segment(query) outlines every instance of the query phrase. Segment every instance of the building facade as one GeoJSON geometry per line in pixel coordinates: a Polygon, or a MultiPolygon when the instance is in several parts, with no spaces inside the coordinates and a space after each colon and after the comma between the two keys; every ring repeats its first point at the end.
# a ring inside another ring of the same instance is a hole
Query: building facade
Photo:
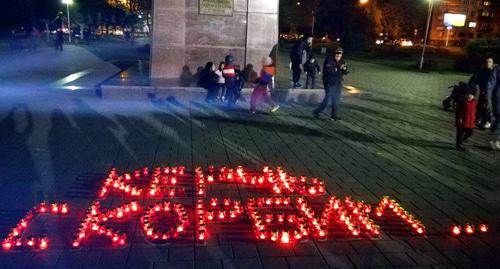
{"type": "Polygon", "coordinates": [[[278,12],[279,0],[153,0],[153,31],[151,53],[151,77],[155,79],[176,81],[185,73],[194,73],[199,67],[203,67],[208,61],[217,62],[224,60],[226,55],[231,54],[236,58],[236,63],[240,65],[242,69],[251,64],[255,67],[255,71],[259,72],[263,58],[274,54],[278,41],[278,12]]]}
{"type": "Polygon", "coordinates": [[[435,45],[464,46],[470,41],[477,38],[500,36],[500,0],[434,0],[434,10],[432,18],[432,27],[430,33],[430,42],[435,45]]]}

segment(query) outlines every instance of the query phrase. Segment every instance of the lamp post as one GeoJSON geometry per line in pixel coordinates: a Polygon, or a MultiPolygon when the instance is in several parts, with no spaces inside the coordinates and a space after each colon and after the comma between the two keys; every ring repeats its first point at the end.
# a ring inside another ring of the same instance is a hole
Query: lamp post
{"type": "MultiPolygon", "coordinates": [[[[314,40],[315,31],[316,17],[316,13],[318,9],[320,4],[320,0],[315,0],[312,5],[312,19],[311,34],[311,38],[312,36],[314,40]]],[[[312,46],[314,45],[311,45],[311,49],[312,51],[312,46]]]]}
{"type": "Polygon", "coordinates": [[[312,23],[311,32],[311,36],[314,38],[315,23],[316,19],[316,12],[315,7],[312,11],[312,23]]]}
{"type": "Polygon", "coordinates": [[[68,23],[69,39],[69,43],[71,43],[72,42],[71,37],[71,23],[70,18],[69,5],[73,4],[73,0],[62,0],[62,3],[65,4],[66,4],[67,10],[68,23]]]}
{"type": "Polygon", "coordinates": [[[419,66],[419,70],[421,70],[423,69],[425,53],[426,48],[428,40],[429,33],[433,9],[434,0],[428,0],[429,2],[429,7],[428,11],[427,24],[425,34],[423,47],[420,61],[419,66]]]}
{"type": "Polygon", "coordinates": [[[450,31],[452,30],[452,26],[450,25],[445,28],[447,29],[446,36],[446,41],[445,46],[448,47],[449,43],[449,39],[450,31]]]}

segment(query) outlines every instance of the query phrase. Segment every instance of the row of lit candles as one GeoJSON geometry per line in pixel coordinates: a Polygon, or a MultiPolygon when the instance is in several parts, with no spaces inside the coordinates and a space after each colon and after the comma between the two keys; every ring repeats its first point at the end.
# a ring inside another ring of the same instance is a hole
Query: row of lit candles
{"type": "MultiPolygon", "coordinates": [[[[355,236],[359,236],[362,230],[368,232],[373,236],[380,236],[380,229],[369,217],[371,212],[381,218],[386,210],[393,213],[412,227],[419,235],[424,233],[423,225],[401,207],[395,200],[385,196],[380,202],[378,207],[372,212],[371,206],[361,201],[355,201],[347,196],[343,201],[335,197],[330,197],[319,218],[303,196],[295,199],[295,207],[297,214],[293,214],[292,200],[288,197],[261,197],[248,199],[247,211],[253,225],[254,232],[259,240],[269,240],[285,243],[296,242],[307,238],[308,234],[317,239],[326,239],[331,220],[342,224],[355,236]],[[262,213],[263,209],[287,209],[286,213],[262,213]],[[272,229],[273,226],[287,227],[292,225],[292,229],[272,229]]],[[[187,213],[183,206],[177,203],[163,202],[152,206],[141,219],[142,227],[146,236],[153,241],[161,241],[175,238],[184,233],[189,224],[187,213]],[[168,212],[174,214],[177,218],[178,226],[163,233],[155,229],[152,220],[155,215],[168,212]]],[[[83,241],[92,234],[103,235],[111,239],[114,245],[119,246],[125,245],[127,241],[126,235],[106,228],[103,224],[111,219],[121,219],[140,210],[139,204],[135,201],[105,212],[100,211],[100,204],[97,200],[88,209],[73,242],[73,247],[79,247],[83,241]]],[[[209,204],[209,210],[205,208],[203,199],[197,199],[196,208],[196,237],[199,243],[204,243],[207,238],[207,223],[233,221],[241,216],[245,211],[240,201],[235,201],[228,198],[219,199],[211,198],[209,204]]],[[[67,203],[57,204],[50,204],[42,203],[32,209],[19,222],[2,242],[2,249],[7,250],[12,248],[26,246],[31,248],[45,250],[48,246],[48,237],[22,239],[21,236],[30,223],[37,214],[48,213],[55,215],[63,215],[68,213],[69,209],[67,203]]],[[[457,236],[464,234],[469,235],[488,232],[490,228],[485,224],[475,225],[466,224],[465,226],[455,225],[451,226],[451,234],[457,236]]]]}
{"type": "Polygon", "coordinates": [[[476,234],[478,233],[482,234],[486,233],[490,231],[490,229],[489,225],[485,224],[480,224],[476,226],[475,226],[471,224],[467,224],[463,227],[457,224],[456,224],[451,227],[451,234],[454,236],[459,236],[463,234],[470,235],[476,234]]]}
{"type": "Polygon", "coordinates": [[[375,215],[378,217],[382,217],[387,209],[389,210],[403,221],[407,223],[417,234],[425,234],[425,226],[411,214],[407,211],[398,203],[394,199],[390,199],[390,197],[386,196],[381,199],[378,206],[375,210],[375,215]]]}
{"type": "Polygon", "coordinates": [[[244,208],[241,203],[241,201],[232,200],[228,198],[224,198],[220,204],[218,198],[211,198],[210,201],[210,208],[206,212],[206,219],[210,222],[224,222],[233,221],[241,216],[244,212],[244,208]]]}
{"type": "MultiPolygon", "coordinates": [[[[277,205],[275,199],[271,205],[264,203],[258,203],[255,201],[249,201],[247,208],[247,212],[252,222],[255,235],[258,240],[269,240],[273,242],[280,242],[284,244],[292,243],[300,241],[306,238],[309,234],[308,228],[304,218],[292,213],[290,213],[285,217],[285,214],[281,213],[277,214],[270,214],[270,213],[262,215],[260,211],[264,208],[270,208],[277,205]],[[285,224],[285,218],[286,220],[286,226],[293,228],[285,229],[273,229],[272,227],[276,225],[281,226],[285,224]]],[[[283,205],[280,202],[278,206],[283,205]]]]}
{"type": "Polygon", "coordinates": [[[185,208],[179,203],[164,202],[153,205],[146,211],[145,215],[141,217],[141,226],[147,238],[153,241],[158,242],[163,242],[168,240],[172,238],[177,238],[186,232],[186,229],[189,225],[189,220],[185,208]],[[154,223],[157,215],[161,214],[173,214],[177,224],[175,227],[171,228],[166,231],[161,231],[160,229],[156,228],[154,223]]]}
{"type": "MultiPolygon", "coordinates": [[[[238,166],[235,170],[225,167],[218,169],[218,176],[215,176],[215,167],[209,166],[209,172],[206,176],[201,167],[197,167],[194,174],[195,180],[196,195],[203,198],[206,194],[205,185],[215,183],[215,177],[220,182],[233,182],[258,186],[272,190],[276,194],[293,194],[314,196],[325,194],[324,182],[313,177],[309,182],[306,177],[302,176],[298,179],[287,174],[281,167],[277,167],[276,172],[266,166],[262,170],[263,176],[249,176],[246,172],[243,166],[238,166]]],[[[126,173],[122,176],[118,175],[116,168],[111,170],[99,194],[99,199],[104,199],[109,193],[111,189],[119,190],[132,197],[138,197],[144,195],[144,190],[137,187],[133,187],[130,183],[131,179],[151,176],[150,187],[148,191],[148,195],[154,197],[165,196],[176,197],[180,195],[177,191],[171,189],[167,191],[159,191],[159,189],[168,185],[176,185],[178,181],[176,176],[185,176],[185,167],[156,167],[151,174],[149,169],[135,170],[133,174],[126,173]]]]}
{"type": "Polygon", "coordinates": [[[80,247],[82,242],[93,234],[101,235],[110,239],[115,246],[123,246],[127,244],[127,238],[126,234],[117,232],[110,228],[105,228],[104,223],[111,219],[121,219],[128,215],[139,211],[140,209],[137,202],[133,201],[127,204],[106,212],[101,212],[100,207],[100,202],[95,200],[86,211],[84,219],[80,225],[72,243],[72,246],[76,248],[80,247]]]}
{"type": "MultiPolygon", "coordinates": [[[[195,177],[198,184],[211,184],[216,182],[225,183],[235,183],[271,189],[275,194],[293,194],[314,196],[325,194],[324,182],[316,178],[313,178],[309,181],[305,176],[300,176],[298,179],[287,174],[281,167],[277,167],[275,172],[267,166],[262,169],[262,175],[258,176],[252,176],[247,173],[241,164],[235,170],[227,167],[222,167],[217,171],[214,166],[209,166],[207,175],[205,176],[202,168],[198,166],[195,170],[195,177]]],[[[203,197],[204,193],[203,188],[198,188],[198,195],[203,197]]]]}
{"type": "Polygon", "coordinates": [[[64,215],[68,214],[69,210],[69,206],[65,203],[58,204],[58,203],[47,204],[43,202],[29,210],[28,212],[16,225],[8,234],[6,238],[2,242],[2,249],[6,250],[6,251],[12,248],[20,248],[24,246],[34,249],[44,250],[48,248],[49,241],[47,237],[41,236],[43,237],[36,238],[32,237],[27,239],[23,239],[22,236],[25,230],[29,227],[30,223],[37,215],[41,214],[64,215]]]}
{"type": "MultiPolygon", "coordinates": [[[[143,189],[131,186],[130,181],[134,179],[147,178],[151,176],[152,179],[150,185],[149,195],[153,196],[157,195],[155,189],[159,189],[159,185],[177,185],[177,177],[185,176],[185,167],[182,166],[178,167],[162,167],[164,168],[156,167],[151,175],[149,168],[146,167],[141,170],[135,170],[133,174],[125,172],[123,176],[119,176],[116,168],[112,168],[108,175],[101,190],[98,195],[101,200],[109,194],[110,189],[114,189],[119,190],[133,197],[138,197],[143,195],[143,189]]],[[[173,194],[171,190],[162,194],[167,194],[172,197],[179,194],[173,194]]]]}
{"type": "Polygon", "coordinates": [[[335,222],[340,223],[355,237],[360,236],[362,231],[367,233],[373,237],[378,237],[380,234],[380,227],[374,223],[374,221],[370,218],[371,206],[361,201],[354,201],[351,197],[347,197],[342,201],[332,195],[323,211],[322,216],[328,226],[329,226],[329,222],[332,217],[335,222]]]}
{"type": "MultiPolygon", "coordinates": [[[[150,173],[149,167],[145,167],[141,169],[138,169],[134,170],[133,174],[129,173],[125,173],[124,176],[127,181],[131,180],[133,175],[134,179],[138,179],[142,177],[148,177],[152,174],[154,176],[183,176],[185,173],[185,168],[184,166],[174,167],[164,166],[166,167],[157,167],[153,169],[153,173],[150,173]]],[[[108,175],[108,177],[114,179],[118,177],[118,173],[116,168],[112,168],[108,175]]]]}

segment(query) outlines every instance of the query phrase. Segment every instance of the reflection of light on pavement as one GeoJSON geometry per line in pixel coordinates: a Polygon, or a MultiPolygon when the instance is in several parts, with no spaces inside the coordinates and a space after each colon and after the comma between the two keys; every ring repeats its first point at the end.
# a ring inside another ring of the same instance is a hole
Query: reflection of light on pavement
{"type": "Polygon", "coordinates": [[[344,86],[345,89],[347,89],[348,93],[353,94],[360,94],[361,92],[361,90],[360,89],[350,85],[344,86]]]}
{"type": "MultiPolygon", "coordinates": [[[[52,83],[50,83],[50,86],[56,87],[60,87],[67,84],[75,81],[87,75],[93,71],[92,69],[88,69],[83,71],[71,74],[63,78],[52,83]]],[[[76,86],[74,86],[65,87],[65,88],[71,90],[76,90],[75,88],[71,88],[76,86]]]]}
{"type": "Polygon", "coordinates": [[[81,87],[70,85],[72,86],[66,86],[62,88],[72,91],[74,91],[80,89],[81,89],[81,87]]]}
{"type": "Polygon", "coordinates": [[[123,79],[127,79],[129,76],[127,71],[124,71],[120,73],[120,78],[123,79]]]}

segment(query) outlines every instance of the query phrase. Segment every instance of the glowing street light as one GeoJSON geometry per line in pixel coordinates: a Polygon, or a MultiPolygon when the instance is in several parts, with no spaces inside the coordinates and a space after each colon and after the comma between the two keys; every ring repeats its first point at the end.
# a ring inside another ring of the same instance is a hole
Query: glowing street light
{"type": "Polygon", "coordinates": [[[368,0],[359,0],[359,3],[363,5],[368,3],[370,1],[368,0]]]}
{"type": "Polygon", "coordinates": [[[73,0],[62,0],[62,3],[65,4],[66,4],[67,10],[68,23],[69,37],[69,43],[73,42],[71,40],[71,25],[70,18],[69,5],[71,5],[73,4],[73,0]]]}
{"type": "Polygon", "coordinates": [[[429,2],[428,15],[427,20],[427,24],[425,34],[423,47],[422,51],[421,58],[419,65],[419,70],[423,70],[425,52],[428,40],[429,33],[432,15],[434,3],[434,0],[428,0],[429,2]]]}
{"type": "Polygon", "coordinates": [[[449,43],[449,39],[450,31],[454,28],[450,25],[446,27],[447,31],[446,32],[446,41],[445,46],[448,47],[449,43]]]}

